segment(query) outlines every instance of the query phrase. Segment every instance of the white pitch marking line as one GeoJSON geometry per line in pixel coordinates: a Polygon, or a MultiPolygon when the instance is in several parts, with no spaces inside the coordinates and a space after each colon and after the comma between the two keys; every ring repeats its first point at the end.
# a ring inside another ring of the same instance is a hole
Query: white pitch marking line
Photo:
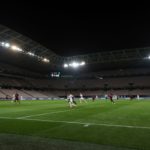
{"type": "Polygon", "coordinates": [[[70,111],[71,110],[66,110],[62,111],[59,111],[46,113],[39,114],[26,116],[16,118],[19,119],[30,118],[31,117],[40,116],[49,114],[53,114],[58,113],[70,111]]]}
{"type": "Polygon", "coordinates": [[[80,122],[68,121],[62,121],[48,120],[35,119],[31,119],[17,118],[2,117],[0,117],[0,118],[5,119],[10,119],[23,120],[32,121],[47,122],[51,122],[56,123],[54,122],[59,123],[74,124],[87,125],[88,123],[88,126],[94,125],[92,126],[100,126],[113,127],[128,128],[144,129],[150,129],[150,127],[140,126],[132,126],[126,125],[112,124],[105,124],[101,123],[103,124],[93,123],[80,122]]]}

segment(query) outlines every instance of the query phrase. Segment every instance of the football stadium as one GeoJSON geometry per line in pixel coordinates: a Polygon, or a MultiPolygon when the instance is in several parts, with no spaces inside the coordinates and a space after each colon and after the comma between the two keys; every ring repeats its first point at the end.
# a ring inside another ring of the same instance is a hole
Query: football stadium
{"type": "Polygon", "coordinates": [[[18,31],[4,25],[0,24],[0,150],[14,150],[18,149],[25,150],[39,150],[43,149],[60,150],[150,150],[150,144],[149,140],[150,136],[150,51],[150,47],[130,48],[123,49],[94,51],[89,53],[73,54],[68,56],[64,54],[59,54],[34,39],[23,34],[18,31]]]}

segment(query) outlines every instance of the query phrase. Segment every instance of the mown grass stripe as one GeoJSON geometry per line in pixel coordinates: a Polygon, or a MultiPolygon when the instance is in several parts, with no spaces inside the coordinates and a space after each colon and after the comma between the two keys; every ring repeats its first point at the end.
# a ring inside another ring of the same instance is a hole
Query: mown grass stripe
{"type": "Polygon", "coordinates": [[[97,123],[82,122],[66,121],[47,120],[39,119],[31,119],[27,118],[29,119],[23,118],[16,118],[4,117],[0,117],[0,119],[10,119],[14,120],[12,119],[19,120],[23,120],[32,121],[47,122],[59,123],[74,124],[86,125],[86,127],[91,126],[101,126],[112,127],[127,128],[131,128],[135,129],[133,128],[138,129],[150,129],[150,127],[142,126],[134,126],[126,125],[112,124],[97,123]]]}
{"type": "Polygon", "coordinates": [[[50,114],[54,114],[64,112],[71,111],[69,110],[66,110],[62,111],[58,111],[46,113],[44,113],[33,115],[25,116],[16,118],[19,119],[30,118],[31,117],[40,116],[50,114]]]}

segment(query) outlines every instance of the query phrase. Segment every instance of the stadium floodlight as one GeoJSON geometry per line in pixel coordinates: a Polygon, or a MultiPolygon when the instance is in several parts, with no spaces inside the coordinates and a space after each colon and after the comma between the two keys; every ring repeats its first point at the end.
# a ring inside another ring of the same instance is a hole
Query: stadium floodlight
{"type": "Polygon", "coordinates": [[[20,48],[17,48],[17,51],[23,52],[24,51],[20,48]]]}
{"type": "Polygon", "coordinates": [[[7,48],[11,47],[10,46],[10,44],[8,43],[4,43],[4,46],[7,48]]]}
{"type": "Polygon", "coordinates": [[[46,63],[50,62],[50,60],[46,58],[44,58],[41,56],[35,55],[35,54],[31,52],[27,52],[20,48],[15,45],[11,45],[10,43],[4,42],[0,42],[0,46],[7,48],[11,48],[10,49],[17,52],[18,50],[18,52],[22,52],[31,56],[33,56],[37,58],[41,61],[42,60],[44,62],[48,62],[46,63]]]}
{"type": "Polygon", "coordinates": [[[22,52],[23,50],[22,49],[17,47],[18,46],[12,45],[11,48],[12,50],[22,52]]]}
{"type": "Polygon", "coordinates": [[[1,42],[1,45],[4,46],[5,44],[5,42],[1,42]]]}
{"type": "Polygon", "coordinates": [[[83,60],[80,64],[81,66],[85,65],[85,62],[83,60]]]}
{"type": "Polygon", "coordinates": [[[84,66],[85,64],[85,62],[84,61],[80,62],[73,61],[72,63],[66,63],[62,66],[65,68],[69,68],[67,67],[73,68],[77,68],[81,66],[84,66]]]}
{"type": "Polygon", "coordinates": [[[31,52],[26,53],[31,56],[35,56],[35,54],[31,52]]]}
{"type": "Polygon", "coordinates": [[[43,60],[43,61],[48,63],[50,61],[46,58],[41,59],[43,60]]]}
{"type": "Polygon", "coordinates": [[[79,63],[75,62],[73,62],[71,66],[74,68],[75,68],[79,67],[79,63]]]}
{"type": "Polygon", "coordinates": [[[17,46],[13,45],[11,47],[12,50],[17,50],[17,46]]]}
{"type": "Polygon", "coordinates": [[[149,54],[148,59],[150,59],[150,55],[149,54]]]}
{"type": "Polygon", "coordinates": [[[67,68],[68,66],[68,64],[64,64],[64,67],[67,68]]]}

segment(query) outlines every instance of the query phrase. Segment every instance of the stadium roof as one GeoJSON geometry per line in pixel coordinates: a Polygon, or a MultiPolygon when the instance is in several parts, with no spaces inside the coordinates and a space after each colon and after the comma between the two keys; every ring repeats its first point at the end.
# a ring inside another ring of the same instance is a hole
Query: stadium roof
{"type": "Polygon", "coordinates": [[[6,27],[2,25],[0,25],[0,41],[2,42],[6,42],[17,45],[17,46],[21,47],[24,51],[29,52],[31,52],[42,57],[46,57],[50,59],[51,61],[52,62],[59,61],[59,56],[54,53],[54,52],[49,49],[48,49],[40,44],[21,34],[6,27]]]}
{"type": "Polygon", "coordinates": [[[47,48],[25,36],[2,25],[0,25],[0,41],[2,42],[6,42],[17,45],[17,46],[21,47],[24,51],[28,53],[29,52],[33,53],[44,58],[48,58],[50,60],[50,64],[62,67],[64,63],[69,63],[73,61],[85,61],[87,65],[88,64],[98,64],[98,66],[108,66],[109,63],[109,67],[110,66],[114,64],[116,65],[119,61],[119,63],[124,62],[129,63],[130,61],[135,62],[141,60],[147,59],[150,54],[150,48],[143,48],[131,49],[127,49],[112,51],[99,52],[97,53],[82,55],[68,57],[60,56],[56,54],[50,49],[47,48]]]}

